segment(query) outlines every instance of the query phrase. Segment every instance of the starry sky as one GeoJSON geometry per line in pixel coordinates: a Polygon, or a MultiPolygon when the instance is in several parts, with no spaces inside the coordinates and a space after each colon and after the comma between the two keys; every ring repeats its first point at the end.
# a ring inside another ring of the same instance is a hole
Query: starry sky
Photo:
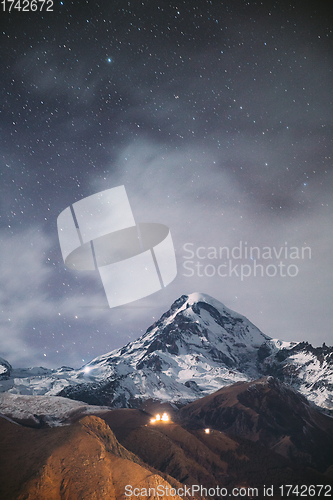
{"type": "Polygon", "coordinates": [[[139,337],[181,295],[197,291],[207,293],[250,319],[262,332],[275,338],[332,345],[332,251],[333,73],[332,12],[327,1],[209,1],[187,0],[79,1],[54,0],[53,12],[8,12],[9,1],[1,12],[0,193],[0,355],[16,366],[77,366],[139,337]],[[176,251],[178,275],[169,286],[142,300],[110,310],[97,272],[75,272],[64,267],[57,234],[57,217],[67,206],[89,195],[124,184],[137,222],[157,222],[169,226],[176,251]],[[259,247],[263,275],[254,275],[254,257],[245,256],[245,247],[259,247]],[[229,248],[229,261],[213,254],[220,246],[229,248]],[[271,249],[272,258],[263,259],[264,247],[271,249]],[[235,265],[244,265],[243,278],[235,265]]]}

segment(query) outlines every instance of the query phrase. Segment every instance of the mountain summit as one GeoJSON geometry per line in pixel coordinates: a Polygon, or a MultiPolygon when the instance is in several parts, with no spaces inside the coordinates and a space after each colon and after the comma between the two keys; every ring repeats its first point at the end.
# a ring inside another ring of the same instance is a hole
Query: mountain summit
{"type": "Polygon", "coordinates": [[[216,299],[201,293],[181,296],[159,320],[149,327],[143,336],[121,348],[96,358],[78,370],[63,368],[56,370],[30,369],[13,372],[9,380],[0,381],[1,390],[24,394],[39,394],[58,395],[96,405],[107,405],[113,407],[140,407],[145,400],[169,402],[179,405],[190,402],[236,382],[246,382],[271,375],[293,386],[318,405],[327,408],[333,408],[333,348],[327,347],[315,348],[305,342],[296,343],[272,339],[263,333],[245,317],[229,309],[216,299]]]}
{"type": "Polygon", "coordinates": [[[95,404],[110,404],[114,406],[136,406],[146,399],[151,399],[184,403],[210,393],[226,385],[239,381],[245,381],[259,376],[256,364],[258,349],[269,338],[243,316],[232,311],[216,300],[204,294],[195,293],[188,296],[184,295],[174,302],[169,310],[138,339],[122,348],[97,358],[84,367],[85,379],[95,381],[93,391],[89,391],[89,384],[65,388],[60,395],[82,400],[95,404]]]}

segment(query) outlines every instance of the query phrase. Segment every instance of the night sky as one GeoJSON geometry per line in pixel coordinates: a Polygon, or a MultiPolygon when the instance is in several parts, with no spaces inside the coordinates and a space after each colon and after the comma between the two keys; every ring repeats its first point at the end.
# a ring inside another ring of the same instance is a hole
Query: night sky
{"type": "Polygon", "coordinates": [[[333,45],[332,41],[333,17],[329,1],[174,1],[54,1],[53,12],[7,12],[1,11],[0,194],[0,355],[16,366],[77,366],[137,338],[181,295],[197,291],[207,293],[248,318],[266,334],[276,338],[332,345],[332,283],[333,45]],[[137,222],[158,222],[170,227],[177,257],[178,275],[169,286],[145,299],[110,310],[97,272],[75,272],[64,267],[57,234],[57,217],[67,206],[89,195],[124,184],[137,222]],[[254,275],[254,257],[245,256],[245,247],[259,247],[263,275],[254,275]],[[235,258],[213,258],[220,247],[227,247],[235,258]],[[240,266],[230,273],[229,266],[239,265],[251,276],[240,278],[240,266]],[[263,258],[264,247],[271,249],[272,258],[263,258]]]}

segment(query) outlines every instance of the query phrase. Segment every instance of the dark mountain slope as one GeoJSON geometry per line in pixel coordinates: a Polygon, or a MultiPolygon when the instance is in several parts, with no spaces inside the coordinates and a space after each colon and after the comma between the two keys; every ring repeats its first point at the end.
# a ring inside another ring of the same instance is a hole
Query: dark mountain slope
{"type": "Polygon", "coordinates": [[[179,411],[179,417],[183,423],[191,428],[211,427],[224,432],[254,441],[298,463],[314,467],[322,471],[326,470],[333,462],[333,419],[321,413],[294,389],[272,377],[268,377],[254,382],[244,383],[238,383],[220,390],[185,406],[179,411]]]}

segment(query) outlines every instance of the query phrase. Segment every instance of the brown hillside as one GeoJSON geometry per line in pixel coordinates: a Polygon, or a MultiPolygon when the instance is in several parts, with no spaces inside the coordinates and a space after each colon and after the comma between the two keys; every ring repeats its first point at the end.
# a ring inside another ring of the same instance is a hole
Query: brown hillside
{"type": "Polygon", "coordinates": [[[218,455],[213,452],[192,434],[176,424],[160,424],[158,425],[149,425],[146,427],[141,427],[131,432],[127,438],[123,441],[124,446],[140,456],[142,460],[157,469],[170,475],[179,481],[188,485],[197,484],[201,484],[204,486],[210,486],[218,484],[224,484],[227,467],[227,463],[223,462],[218,455]]]}
{"type": "MultiPolygon", "coordinates": [[[[0,420],[1,443],[0,484],[1,500],[108,500],[128,498],[124,496],[125,486],[129,484],[138,488],[155,488],[159,485],[171,487],[169,483],[155,472],[144,467],[138,458],[119,444],[111,430],[104,421],[94,416],[89,416],[70,426],[47,429],[29,429],[12,423],[4,419],[0,420]]],[[[135,497],[141,500],[154,497],[150,495],[135,497]]],[[[161,496],[161,500],[169,498],[161,496]]]]}
{"type": "Polygon", "coordinates": [[[187,405],[180,410],[178,416],[180,422],[187,427],[193,429],[208,427],[259,443],[263,446],[297,463],[313,467],[323,472],[333,463],[333,420],[319,411],[301,395],[291,388],[275,379],[269,377],[245,384],[240,382],[222,389],[212,394],[187,405]]]}

